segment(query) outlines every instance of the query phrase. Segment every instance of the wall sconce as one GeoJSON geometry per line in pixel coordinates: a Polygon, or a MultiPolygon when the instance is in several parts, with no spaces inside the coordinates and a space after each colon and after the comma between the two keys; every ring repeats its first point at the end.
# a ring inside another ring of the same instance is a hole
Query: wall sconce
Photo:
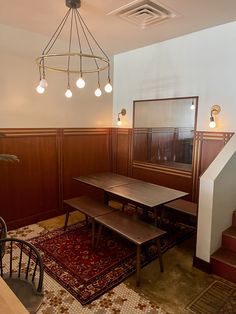
{"type": "Polygon", "coordinates": [[[210,122],[209,124],[210,128],[215,128],[216,126],[215,118],[214,115],[216,115],[221,111],[221,107],[218,105],[214,105],[211,107],[210,118],[210,122]]]}
{"type": "Polygon", "coordinates": [[[117,125],[120,126],[122,125],[122,122],[120,117],[121,115],[124,116],[126,115],[126,110],[124,107],[121,111],[121,112],[118,113],[118,116],[117,125]]]}

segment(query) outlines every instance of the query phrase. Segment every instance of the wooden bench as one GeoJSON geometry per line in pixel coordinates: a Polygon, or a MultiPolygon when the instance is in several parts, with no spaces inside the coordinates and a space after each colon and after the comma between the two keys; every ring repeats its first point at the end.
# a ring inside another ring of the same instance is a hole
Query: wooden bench
{"type": "Polygon", "coordinates": [[[165,204],[165,207],[167,207],[183,213],[186,214],[196,217],[197,215],[197,204],[192,202],[181,199],[177,199],[179,200],[172,201],[168,203],[165,204]]]}
{"type": "Polygon", "coordinates": [[[117,210],[115,209],[103,204],[96,200],[90,198],[86,196],[81,196],[79,197],[68,199],[63,201],[63,207],[66,211],[64,230],[66,230],[68,222],[69,214],[71,210],[76,210],[84,214],[86,218],[86,223],[88,223],[88,218],[90,218],[92,223],[92,247],[94,247],[95,231],[95,220],[94,222],[95,217],[99,216],[104,215],[111,212],[117,210]]]}
{"type": "Polygon", "coordinates": [[[102,226],[104,226],[119,234],[121,236],[127,239],[132,242],[136,245],[136,285],[138,286],[140,283],[141,259],[141,246],[146,243],[152,240],[156,240],[161,272],[163,272],[163,266],[162,255],[161,250],[160,239],[166,232],[156,227],[138,220],[131,216],[129,216],[124,213],[120,211],[113,211],[113,212],[100,216],[95,217],[95,221],[100,224],[99,229],[97,240],[97,244],[98,244],[102,229],[102,226]]]}
{"type": "MultiPolygon", "coordinates": [[[[192,223],[195,225],[196,224],[197,210],[197,203],[191,202],[192,201],[188,201],[181,199],[177,199],[179,200],[172,201],[168,203],[164,204],[164,207],[168,209],[170,209],[177,213],[179,217],[179,214],[184,214],[181,216],[183,220],[185,215],[185,218],[187,218],[187,215],[191,220],[191,221],[190,222],[188,218],[189,224],[192,220],[192,223]]],[[[174,218],[173,216],[172,219],[174,218]]]]}

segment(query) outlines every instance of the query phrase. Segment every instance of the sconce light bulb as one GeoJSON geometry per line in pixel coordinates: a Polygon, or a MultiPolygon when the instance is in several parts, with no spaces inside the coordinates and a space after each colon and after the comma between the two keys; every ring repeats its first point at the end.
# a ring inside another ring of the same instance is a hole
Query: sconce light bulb
{"type": "Polygon", "coordinates": [[[213,119],[213,121],[210,121],[209,126],[211,128],[215,128],[216,127],[216,123],[213,119]]]}
{"type": "Polygon", "coordinates": [[[102,92],[99,86],[95,91],[95,96],[100,97],[102,94],[102,92]]]}
{"type": "Polygon", "coordinates": [[[112,86],[109,81],[105,86],[104,90],[105,90],[106,93],[111,93],[112,91],[112,86]]]}
{"type": "Polygon", "coordinates": [[[39,94],[43,94],[45,91],[45,87],[44,89],[41,85],[40,87],[40,84],[39,84],[36,89],[36,90],[39,94]]]}
{"type": "Polygon", "coordinates": [[[72,91],[68,88],[65,93],[65,95],[67,98],[71,98],[72,96],[72,91]]]}
{"type": "Polygon", "coordinates": [[[120,119],[117,121],[117,125],[120,126],[122,125],[122,121],[120,119]]]}
{"type": "Polygon", "coordinates": [[[40,86],[45,89],[48,87],[48,83],[45,78],[42,78],[39,83],[39,87],[40,86]]]}
{"type": "Polygon", "coordinates": [[[85,82],[83,78],[81,76],[76,82],[76,86],[81,89],[85,87],[85,82]]]}

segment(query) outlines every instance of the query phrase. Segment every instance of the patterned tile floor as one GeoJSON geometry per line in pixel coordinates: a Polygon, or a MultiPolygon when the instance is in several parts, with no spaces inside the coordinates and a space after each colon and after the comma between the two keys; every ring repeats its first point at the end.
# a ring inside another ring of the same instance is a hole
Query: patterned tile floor
{"type": "MultiPolygon", "coordinates": [[[[44,301],[38,313],[41,314],[58,314],[62,313],[69,314],[116,314],[120,313],[127,314],[187,314],[186,306],[200,293],[212,283],[217,278],[202,272],[192,266],[192,259],[194,251],[194,239],[190,239],[182,244],[171,249],[164,254],[164,272],[160,273],[157,260],[144,267],[141,276],[142,281],[140,287],[135,287],[135,276],[132,276],[122,283],[87,306],[83,306],[56,282],[46,274],[44,282],[45,296],[44,301]]],[[[10,232],[10,236],[16,236],[24,239],[28,239],[48,230],[62,227],[64,223],[64,215],[10,232]]],[[[84,218],[79,212],[72,212],[68,223],[72,224],[84,218]]]]}
{"type": "MultiPolygon", "coordinates": [[[[105,313],[122,314],[142,313],[153,314],[170,314],[159,306],[133,290],[129,288],[123,283],[114,288],[104,295],[87,306],[83,306],[54,280],[45,273],[44,284],[44,289],[45,295],[43,303],[39,309],[38,314],[89,314],[93,313],[98,314],[107,314],[105,313]]],[[[23,239],[29,239],[47,231],[61,226],[63,220],[59,217],[54,219],[17,229],[9,232],[9,236],[14,236],[23,239]]],[[[75,220],[81,219],[81,216],[76,214],[70,219],[71,223],[75,220]]]]}

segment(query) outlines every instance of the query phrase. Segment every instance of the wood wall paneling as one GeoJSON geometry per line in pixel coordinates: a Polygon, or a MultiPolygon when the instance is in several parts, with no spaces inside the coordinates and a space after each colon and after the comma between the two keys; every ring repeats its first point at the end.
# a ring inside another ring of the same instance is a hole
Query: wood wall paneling
{"type": "Polygon", "coordinates": [[[194,165],[193,168],[194,169],[193,176],[193,197],[194,201],[198,202],[199,185],[200,177],[203,173],[208,167],[233,135],[235,133],[229,132],[203,132],[197,131],[195,137],[194,165]]]}
{"type": "Polygon", "coordinates": [[[148,152],[148,148],[150,145],[148,144],[149,140],[151,134],[148,132],[148,128],[143,128],[141,129],[136,129],[132,132],[134,132],[133,147],[133,159],[135,160],[144,161],[144,162],[148,160],[149,159],[148,152]]]}
{"type": "Polygon", "coordinates": [[[193,200],[197,201],[198,195],[199,177],[234,133],[196,132],[194,147],[194,158],[193,173],[186,171],[181,171],[163,167],[153,167],[144,163],[132,161],[132,129],[116,128],[84,129],[78,128],[76,129],[1,129],[0,131],[5,133],[6,137],[0,138],[0,153],[10,153],[19,156],[21,162],[15,163],[0,162],[0,214],[6,221],[9,228],[13,228],[25,225],[60,214],[63,199],[85,194],[101,198],[104,192],[73,180],[75,176],[104,171],[113,171],[121,174],[135,177],[147,181],[192,193],[193,200]]]}
{"type": "MultiPolygon", "coordinates": [[[[110,129],[65,129],[63,135],[63,141],[62,145],[63,149],[63,197],[65,199],[84,194],[94,194],[97,190],[82,184],[77,181],[73,180],[73,177],[99,172],[111,171],[110,135],[110,129]]],[[[102,194],[98,193],[97,196],[102,194]]]]}
{"type": "Polygon", "coordinates": [[[113,154],[112,170],[122,175],[126,175],[131,176],[131,167],[132,159],[131,161],[132,149],[132,130],[130,129],[122,128],[112,129],[112,156],[113,154]]]}
{"type": "Polygon", "coordinates": [[[55,213],[59,207],[59,192],[60,180],[58,174],[58,161],[57,130],[4,130],[6,137],[0,139],[0,153],[9,153],[17,155],[21,159],[19,163],[0,162],[0,169],[1,176],[0,185],[0,214],[6,221],[9,228],[28,223],[32,221],[46,217],[50,211],[55,215],[55,213]]]}
{"type": "Polygon", "coordinates": [[[186,197],[186,199],[191,199],[192,187],[192,178],[191,173],[187,172],[177,171],[173,171],[172,172],[170,168],[159,167],[155,167],[145,166],[140,163],[135,163],[134,162],[132,172],[133,170],[133,177],[144,180],[148,182],[165,186],[183,191],[184,191],[190,194],[190,197],[186,197]]]}

